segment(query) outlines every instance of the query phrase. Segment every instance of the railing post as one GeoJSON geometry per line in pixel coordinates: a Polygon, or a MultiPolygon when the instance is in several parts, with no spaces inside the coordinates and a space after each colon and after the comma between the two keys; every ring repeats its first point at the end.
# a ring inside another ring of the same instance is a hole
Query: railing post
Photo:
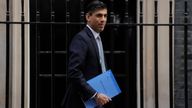
{"type": "Polygon", "coordinates": [[[173,4],[172,0],[170,0],[169,3],[169,10],[170,8],[169,13],[169,25],[170,23],[169,28],[169,78],[170,92],[169,90],[170,97],[169,102],[170,100],[170,108],[173,108],[173,91],[174,93],[173,88],[173,26],[170,24],[173,24],[173,4]]]}
{"type": "MultiPolygon", "coordinates": [[[[109,64],[110,65],[112,70],[114,69],[114,64],[112,64],[114,61],[114,40],[117,33],[117,26],[110,25],[109,27],[110,29],[110,40],[109,45],[110,43],[110,52],[109,56],[111,61],[109,64]]],[[[109,20],[110,23],[115,23],[116,21],[116,17],[114,13],[114,5],[113,7],[114,0],[110,0],[109,8],[110,8],[109,12],[110,10],[109,14],[109,18],[110,22],[109,20]]],[[[104,52],[105,54],[105,51],[104,52]]]]}
{"type": "MultiPolygon", "coordinates": [[[[159,95],[158,95],[159,93],[158,88],[159,90],[158,76],[159,78],[158,73],[159,73],[158,69],[159,65],[158,62],[159,64],[158,57],[158,52],[159,54],[158,49],[158,40],[159,42],[158,37],[158,25],[154,25],[154,76],[155,80],[154,78],[155,82],[155,108],[159,108],[159,95]]],[[[158,24],[158,10],[157,12],[158,8],[158,1],[156,0],[154,2],[154,8],[155,8],[154,12],[155,10],[154,15],[154,24],[158,24]]]]}
{"type": "Polygon", "coordinates": [[[35,20],[37,23],[35,25],[35,63],[36,61],[35,66],[35,97],[34,95],[35,100],[34,104],[35,108],[39,108],[39,97],[38,99],[39,93],[39,89],[38,91],[39,87],[39,72],[38,68],[40,63],[39,60],[40,62],[40,55],[39,50],[40,52],[40,45],[39,47],[40,43],[40,32],[39,28],[40,30],[40,25],[38,24],[40,21],[41,11],[40,13],[40,8],[39,4],[40,6],[39,0],[36,0],[35,8],[36,14],[35,20]]]}
{"type": "MultiPolygon", "coordinates": [[[[10,97],[9,92],[9,88],[10,84],[9,86],[10,80],[9,82],[10,78],[10,69],[9,71],[10,65],[10,25],[8,22],[6,25],[6,102],[5,107],[8,108],[9,108],[9,97],[10,97]]],[[[6,0],[6,12],[7,10],[6,15],[6,21],[9,22],[10,20],[10,13],[9,4],[9,0],[6,0]]]]}
{"type": "MultiPolygon", "coordinates": [[[[144,108],[144,92],[143,94],[144,90],[143,79],[144,81],[143,74],[143,25],[140,25],[139,28],[139,32],[140,30],[139,35],[140,40],[139,38],[139,40],[140,44],[139,42],[140,47],[139,45],[140,49],[139,47],[140,54],[139,58],[140,60],[140,65],[139,63],[140,67],[139,68],[140,70],[138,74],[140,74],[139,78],[140,82],[139,81],[140,85],[139,83],[140,88],[140,92],[139,90],[140,96],[140,101],[139,99],[140,103],[140,106],[138,105],[140,108],[144,108]]],[[[139,20],[140,22],[138,23],[143,24],[143,0],[140,0],[139,4],[140,8],[139,15],[140,15],[139,20]]]]}
{"type": "Polygon", "coordinates": [[[83,23],[84,23],[84,18],[85,20],[84,15],[84,0],[81,0],[80,3],[80,22],[83,23]]]}
{"type": "Polygon", "coordinates": [[[185,108],[188,108],[188,24],[187,26],[188,20],[188,2],[187,1],[183,2],[185,3],[184,7],[185,5],[184,16],[184,24],[185,22],[184,29],[184,81],[185,79],[184,83],[185,81],[184,88],[185,96],[184,94],[185,98],[185,108]]]}
{"type": "MultiPolygon", "coordinates": [[[[50,33],[51,37],[51,52],[50,50],[51,54],[51,59],[50,57],[51,61],[51,108],[54,108],[55,106],[55,100],[54,102],[55,98],[55,70],[54,72],[55,65],[54,67],[55,60],[54,62],[55,58],[55,30],[52,28],[55,28],[55,25],[51,24],[50,23],[50,28],[51,32],[50,30],[51,34],[50,33]]],[[[50,14],[51,14],[50,16],[51,22],[55,22],[55,6],[54,8],[55,4],[55,0],[50,0],[50,5],[51,7],[50,12],[51,10],[50,14]]]]}
{"type": "MultiPolygon", "coordinates": [[[[21,25],[21,108],[24,108],[25,103],[24,105],[25,90],[25,24],[23,23],[21,25]]],[[[25,21],[24,16],[24,0],[21,0],[21,22],[23,22],[25,21]]]]}

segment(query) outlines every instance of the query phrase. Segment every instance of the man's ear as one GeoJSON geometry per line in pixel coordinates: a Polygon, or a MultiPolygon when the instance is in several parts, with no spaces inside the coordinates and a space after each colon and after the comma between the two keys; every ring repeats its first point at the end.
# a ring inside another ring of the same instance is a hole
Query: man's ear
{"type": "Polygon", "coordinates": [[[90,16],[88,12],[86,15],[86,20],[88,23],[89,19],[90,16]]]}

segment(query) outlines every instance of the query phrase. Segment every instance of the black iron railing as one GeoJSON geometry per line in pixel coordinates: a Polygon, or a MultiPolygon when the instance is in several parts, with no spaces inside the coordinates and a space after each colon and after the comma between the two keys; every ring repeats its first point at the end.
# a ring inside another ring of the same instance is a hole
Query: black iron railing
{"type": "Polygon", "coordinates": [[[6,22],[5,23],[1,22],[3,23],[1,24],[6,24],[6,100],[5,98],[6,102],[6,105],[5,103],[6,107],[6,108],[10,107],[8,106],[9,104],[9,85],[10,81],[9,76],[10,76],[9,72],[10,68],[9,70],[10,66],[9,68],[10,64],[10,59],[9,55],[10,57],[9,51],[10,53],[10,46],[9,48],[10,42],[10,24],[6,23],[7,22],[11,21],[10,20],[10,15],[9,4],[9,0],[7,0],[6,9],[7,7],[6,12],[6,22]]]}

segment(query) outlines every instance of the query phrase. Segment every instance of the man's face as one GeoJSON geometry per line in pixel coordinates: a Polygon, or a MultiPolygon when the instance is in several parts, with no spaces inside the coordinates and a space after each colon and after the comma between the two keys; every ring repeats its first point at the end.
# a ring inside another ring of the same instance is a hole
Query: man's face
{"type": "Polygon", "coordinates": [[[87,24],[94,30],[99,33],[99,32],[103,31],[107,21],[107,9],[99,9],[91,13],[88,13],[86,16],[87,24]]]}

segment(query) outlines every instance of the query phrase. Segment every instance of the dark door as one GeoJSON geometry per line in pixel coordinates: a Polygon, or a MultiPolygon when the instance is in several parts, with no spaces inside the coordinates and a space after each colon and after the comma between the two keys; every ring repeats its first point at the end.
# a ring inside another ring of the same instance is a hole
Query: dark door
{"type": "MultiPolygon", "coordinates": [[[[83,22],[84,21],[83,12],[83,8],[84,0],[30,0],[30,22],[37,22],[31,24],[30,33],[31,68],[30,69],[31,72],[30,77],[30,108],[60,108],[60,103],[65,93],[66,85],[67,55],[67,49],[71,39],[75,34],[85,26],[83,22]]],[[[113,108],[136,108],[136,41],[136,31],[135,26],[125,25],[124,23],[136,23],[136,0],[101,0],[106,3],[109,8],[108,24],[102,35],[106,59],[109,68],[111,68],[114,73],[118,83],[122,91],[122,93],[113,99],[114,103],[113,108]]]]}

